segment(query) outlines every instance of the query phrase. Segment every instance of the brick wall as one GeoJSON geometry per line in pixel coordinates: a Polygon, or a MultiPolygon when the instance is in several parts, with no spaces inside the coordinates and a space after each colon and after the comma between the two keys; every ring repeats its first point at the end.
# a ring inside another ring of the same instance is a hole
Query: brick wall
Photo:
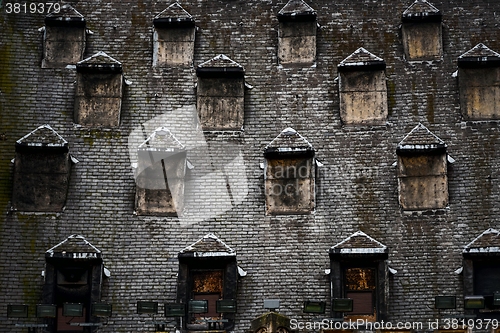
{"type": "Polygon", "coordinates": [[[205,215],[200,218],[188,212],[185,218],[136,216],[134,212],[135,183],[128,145],[130,133],[157,116],[175,114],[174,126],[185,127],[193,158],[199,162],[192,171],[194,177],[215,173],[204,181],[217,182],[224,159],[215,149],[212,156],[196,151],[197,135],[191,135],[196,78],[195,68],[152,67],[153,17],[166,8],[170,2],[133,1],[70,1],[84,17],[92,34],[87,37],[86,57],[103,51],[123,64],[124,77],[132,83],[124,87],[120,126],[112,129],[79,127],[73,124],[76,72],[73,68],[41,69],[43,14],[7,14],[5,1],[1,7],[0,52],[0,240],[0,332],[21,332],[6,315],[6,304],[29,304],[32,318],[34,306],[41,300],[45,251],[72,234],[80,234],[102,251],[105,264],[112,274],[103,284],[102,300],[113,303],[113,315],[101,332],[132,332],[153,331],[146,316],[136,315],[136,300],[175,301],[176,294],[177,252],[211,231],[237,251],[238,264],[249,274],[239,281],[236,332],[247,331],[252,319],[263,313],[263,298],[280,298],[282,314],[305,321],[314,317],[302,313],[302,301],[309,299],[330,300],[329,278],[323,273],[329,266],[328,249],[359,229],[389,247],[388,265],[399,272],[390,278],[389,321],[426,321],[447,313],[433,310],[434,295],[457,295],[459,313],[462,309],[462,276],[452,273],[462,265],[462,248],[487,228],[499,226],[499,122],[469,122],[462,119],[456,77],[456,58],[480,42],[499,52],[498,23],[499,1],[432,1],[443,14],[443,60],[411,63],[404,60],[400,26],[402,13],[412,1],[346,1],[309,0],[308,4],[318,12],[317,59],[315,66],[280,67],[277,58],[278,36],[277,13],[287,1],[183,0],[180,5],[194,17],[197,27],[194,60],[195,67],[221,53],[245,67],[245,81],[254,87],[245,92],[244,132],[238,133],[210,133],[205,137],[215,147],[224,147],[229,141],[241,154],[247,183],[234,182],[244,198],[221,212],[216,208],[224,204],[222,197],[206,194],[192,199],[205,215]],[[48,124],[69,142],[71,154],[81,161],[72,168],[66,207],[63,213],[27,213],[10,211],[14,141],[43,124],[48,124]],[[413,215],[402,212],[398,204],[395,145],[420,121],[448,145],[448,153],[457,160],[448,171],[449,207],[442,215],[413,215]],[[315,213],[307,215],[265,216],[263,148],[286,127],[293,127],[312,144],[322,165],[319,169],[315,213]],[[340,120],[337,64],[361,46],[386,61],[389,113],[386,125],[373,127],[343,127],[340,120]]]}

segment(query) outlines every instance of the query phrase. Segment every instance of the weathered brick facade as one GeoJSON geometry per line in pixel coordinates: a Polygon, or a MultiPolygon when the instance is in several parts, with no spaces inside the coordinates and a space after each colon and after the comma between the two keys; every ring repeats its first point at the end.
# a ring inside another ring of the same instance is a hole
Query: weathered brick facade
{"type": "MultiPolygon", "coordinates": [[[[180,0],[180,4],[196,24],[192,67],[187,56],[179,65],[154,62],[154,18],[173,3],[168,1],[72,1],[67,2],[85,19],[86,34],[84,60],[101,51],[121,63],[123,78],[118,121],[109,126],[96,121],[88,125],[74,123],[77,77],[76,62],[66,66],[43,66],[45,13],[23,13],[8,13],[8,2],[0,3],[0,240],[0,332],[26,332],[15,323],[44,323],[53,319],[36,319],[35,305],[54,298],[47,297],[47,251],[74,235],[81,235],[98,250],[105,272],[94,297],[113,305],[113,313],[98,332],[154,332],[151,316],[136,313],[136,301],[160,302],[160,313],[153,320],[171,322],[162,315],[163,304],[188,299],[188,294],[179,297],[179,252],[211,232],[235,251],[240,273],[236,290],[237,313],[233,315],[235,332],[248,332],[252,320],[264,313],[263,299],[280,299],[280,313],[302,322],[334,315],[331,306],[331,271],[330,249],[360,230],[384,246],[384,262],[373,266],[384,279],[384,321],[396,322],[426,322],[451,316],[475,315],[474,310],[464,310],[464,297],[472,292],[474,254],[464,262],[463,249],[489,228],[500,229],[500,130],[498,120],[469,118],[461,107],[457,59],[481,42],[494,52],[500,52],[499,28],[500,2],[487,0],[434,0],[431,4],[441,12],[442,59],[408,62],[403,46],[402,14],[414,1],[386,0],[306,0],[315,11],[317,20],[315,63],[279,63],[279,13],[288,0],[180,0]],[[80,162],[71,166],[64,210],[29,212],[13,209],[12,199],[15,174],[16,141],[46,123],[67,141],[70,154],[80,162]],[[313,210],[306,214],[266,215],[264,147],[290,126],[315,147],[315,192],[313,210]],[[446,152],[455,162],[447,164],[447,207],[439,210],[403,210],[398,201],[397,146],[420,122],[447,145],[446,152]],[[186,168],[182,212],[150,215],[136,213],[137,149],[159,127],[166,127],[186,149],[186,168]],[[384,60],[387,89],[387,120],[381,124],[342,124],[337,66],[360,46],[384,60]],[[197,120],[197,66],[222,54],[244,68],[244,83],[243,128],[204,132],[197,120]],[[457,309],[435,310],[433,298],[441,295],[456,296],[457,309]],[[325,315],[302,313],[305,300],[326,301],[325,315]],[[7,304],[28,304],[28,318],[7,318],[7,304]]],[[[484,244],[494,256],[499,250],[497,244],[484,244]]],[[[92,268],[89,284],[100,279],[92,268]]],[[[498,77],[488,79],[498,93],[498,77]]],[[[479,315],[498,319],[498,311],[479,315]]],[[[498,106],[498,100],[489,96],[488,105],[498,106]]],[[[201,252],[218,259],[220,252],[201,252]]],[[[166,329],[172,330],[175,323],[168,323],[166,329]]]]}

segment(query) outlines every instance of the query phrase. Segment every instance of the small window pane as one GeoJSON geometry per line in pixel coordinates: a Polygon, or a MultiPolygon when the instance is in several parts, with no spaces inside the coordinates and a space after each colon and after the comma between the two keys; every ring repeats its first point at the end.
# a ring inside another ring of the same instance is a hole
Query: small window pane
{"type": "Polygon", "coordinates": [[[376,286],[376,282],[375,269],[373,268],[347,268],[345,271],[345,284],[346,290],[351,291],[356,291],[375,290],[376,286]]]}
{"type": "Polygon", "coordinates": [[[217,293],[221,294],[223,289],[223,272],[220,270],[216,270],[212,271],[201,271],[193,272],[193,293],[217,293]]]}

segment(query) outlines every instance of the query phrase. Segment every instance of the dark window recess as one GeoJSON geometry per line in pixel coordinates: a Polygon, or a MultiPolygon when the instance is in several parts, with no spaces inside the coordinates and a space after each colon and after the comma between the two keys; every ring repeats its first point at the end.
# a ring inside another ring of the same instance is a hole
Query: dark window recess
{"type": "Polygon", "coordinates": [[[467,310],[468,314],[474,313],[478,318],[495,319],[500,320],[500,305],[498,301],[498,293],[500,293],[500,231],[490,228],[484,232],[465,247],[463,253],[463,271],[464,297],[471,296],[480,296],[484,297],[485,309],[467,310]],[[497,301],[494,300],[496,295],[497,301]]]}
{"type": "Polygon", "coordinates": [[[330,262],[331,268],[330,275],[332,290],[332,299],[352,299],[352,312],[331,312],[332,317],[350,319],[355,320],[361,318],[368,321],[378,321],[385,320],[387,316],[389,283],[387,262],[388,252],[386,246],[362,232],[358,231],[330,249],[330,262]]]}
{"type": "Polygon", "coordinates": [[[184,321],[185,329],[190,330],[208,330],[217,329],[232,330],[234,326],[235,313],[217,313],[216,301],[224,299],[234,300],[237,296],[237,288],[238,270],[236,262],[236,253],[213,234],[209,234],[180,252],[178,256],[179,260],[179,269],[177,289],[177,302],[187,304],[192,300],[206,300],[209,306],[206,313],[188,313],[184,321]]]}
{"type": "Polygon", "coordinates": [[[316,60],[316,53],[317,17],[316,11],[309,6],[308,4],[301,0],[290,0],[278,13],[279,28],[278,47],[278,57],[280,64],[313,64],[316,60]]]}
{"type": "Polygon", "coordinates": [[[48,125],[43,125],[17,141],[15,147],[16,153],[14,163],[14,177],[13,182],[12,205],[13,210],[32,212],[59,212],[63,210],[66,200],[68,190],[71,167],[71,160],[68,142],[64,139],[48,125]]]}
{"type": "Polygon", "coordinates": [[[91,316],[91,304],[100,302],[104,268],[102,260],[101,252],[79,235],[73,235],[46,252],[45,282],[43,292],[42,304],[55,304],[57,308],[56,320],[49,323],[49,332],[61,333],[72,332],[86,332],[85,326],[75,325],[81,323],[98,323],[100,318],[91,316]],[[67,306],[67,313],[63,310],[67,306]],[[82,310],[82,315],[77,314],[82,310]]]}
{"type": "Polygon", "coordinates": [[[476,261],[474,264],[474,294],[477,295],[491,296],[496,292],[500,292],[500,260],[496,260],[492,262],[488,262],[476,261]]]}
{"type": "Polygon", "coordinates": [[[411,61],[434,60],[438,60],[442,58],[442,14],[438,9],[428,2],[424,0],[416,0],[410,7],[406,9],[402,15],[402,30],[403,44],[406,60],[411,61]]]}
{"type": "Polygon", "coordinates": [[[85,51],[86,41],[86,22],[83,16],[68,4],[61,6],[61,10],[57,13],[53,12],[46,16],[45,20],[44,35],[44,48],[42,64],[42,68],[63,68],[70,64],[73,65],[82,60],[83,55],[85,51]]]}
{"type": "Polygon", "coordinates": [[[88,277],[89,270],[85,268],[76,266],[77,267],[67,267],[61,268],[57,270],[57,284],[61,286],[82,286],[87,285],[89,281],[88,277]]]}

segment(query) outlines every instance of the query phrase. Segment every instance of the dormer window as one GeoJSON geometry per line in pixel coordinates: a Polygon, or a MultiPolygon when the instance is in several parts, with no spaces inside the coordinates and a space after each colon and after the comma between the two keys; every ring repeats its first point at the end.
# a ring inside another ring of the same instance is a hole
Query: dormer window
{"type": "Polygon", "coordinates": [[[177,290],[177,302],[187,304],[187,312],[183,321],[184,329],[191,331],[200,330],[207,331],[212,330],[217,332],[234,330],[237,307],[236,303],[239,272],[244,272],[237,266],[236,251],[227,245],[214,234],[209,233],[191,245],[180,251],[178,255],[179,267],[177,290]],[[225,302],[231,304],[231,309],[222,309],[219,302],[225,302]],[[192,304],[204,304],[201,310],[194,311],[192,304]]]}
{"type": "Polygon", "coordinates": [[[12,208],[19,211],[30,212],[61,212],[65,204],[68,190],[71,165],[68,142],[48,125],[43,125],[17,141],[15,146],[16,154],[14,165],[14,181],[12,199],[12,208]]]}
{"type": "Polygon", "coordinates": [[[470,50],[458,58],[458,75],[460,95],[460,103],[463,115],[467,120],[479,120],[500,119],[500,54],[490,49],[485,45],[480,43],[470,50]]]}
{"type": "Polygon", "coordinates": [[[419,123],[398,145],[396,151],[398,159],[397,162],[397,171],[399,195],[399,203],[404,210],[424,210],[443,209],[447,207],[448,203],[448,185],[447,170],[448,164],[447,145],[439,138],[432,133],[423,125],[419,123]]]}
{"type": "Polygon", "coordinates": [[[265,167],[265,182],[266,214],[276,215],[291,214],[309,214],[314,210],[315,204],[315,162],[314,158],[315,152],[311,144],[296,131],[292,128],[287,128],[281,132],[278,136],[265,147],[264,156],[266,160],[265,167]]]}
{"type": "Polygon", "coordinates": [[[85,51],[86,39],[86,22],[84,17],[70,5],[63,5],[57,13],[53,12],[46,16],[45,20],[44,35],[44,51],[42,65],[43,68],[63,68],[70,64],[73,65],[82,60],[85,51]]]}
{"type": "Polygon", "coordinates": [[[385,124],[388,115],[387,90],[385,71],[386,65],[384,60],[374,55],[363,48],[360,48],[345,59],[338,65],[339,77],[340,109],[340,115],[342,122],[346,125],[355,125],[359,124],[378,125],[385,124]]]}
{"type": "Polygon", "coordinates": [[[442,14],[437,8],[425,0],[416,0],[413,4],[404,11],[402,15],[402,25],[403,45],[406,59],[409,61],[434,60],[440,60],[443,54],[442,37],[442,14]]]}
{"type": "Polygon", "coordinates": [[[155,17],[153,21],[154,26],[153,45],[153,66],[192,66],[194,52],[195,30],[195,22],[191,15],[181,7],[179,3],[175,2],[155,17]]]}
{"type": "Polygon", "coordinates": [[[349,237],[330,248],[329,254],[330,258],[330,275],[333,300],[351,300],[352,309],[341,311],[332,304],[332,317],[347,320],[353,320],[362,319],[368,322],[379,322],[386,319],[388,314],[388,300],[389,286],[387,261],[388,257],[388,247],[361,231],[357,231],[349,237]]]}
{"type": "Polygon", "coordinates": [[[84,60],[77,63],[77,75],[75,99],[75,122],[83,126],[92,127],[117,127],[120,123],[120,117],[123,92],[123,83],[122,64],[109,56],[103,52],[99,52],[94,55],[84,60]]]}
{"type": "Polygon", "coordinates": [[[244,95],[245,89],[244,70],[242,66],[230,59],[224,55],[220,55],[212,59],[199,65],[196,71],[198,77],[197,92],[197,108],[200,121],[204,131],[213,131],[222,130],[239,131],[243,128],[244,114],[244,95]]]}
{"type": "Polygon", "coordinates": [[[463,270],[464,298],[472,297],[484,301],[484,308],[473,310],[466,310],[466,314],[470,315],[474,314],[475,318],[500,320],[500,282],[499,278],[500,272],[500,231],[490,228],[481,234],[464,247],[463,254],[463,270]]]}
{"type": "Polygon", "coordinates": [[[186,151],[184,147],[170,131],[166,128],[160,127],[145,141],[138,147],[138,167],[136,173],[136,200],[135,198],[136,211],[138,215],[178,216],[182,214],[184,203],[184,181],[186,169],[186,151]]]}
{"type": "Polygon", "coordinates": [[[313,64],[316,60],[316,53],[317,15],[315,10],[302,0],[290,0],[278,13],[279,26],[278,49],[278,58],[280,64],[313,64]]]}
{"type": "Polygon", "coordinates": [[[58,308],[55,320],[49,322],[48,331],[57,333],[72,332],[86,332],[85,327],[97,326],[99,318],[92,315],[92,304],[100,303],[103,278],[105,271],[101,251],[95,247],[80,235],[71,235],[62,242],[45,252],[45,282],[43,288],[42,304],[54,304],[58,308]],[[67,312],[70,305],[72,314],[67,312]]]}

